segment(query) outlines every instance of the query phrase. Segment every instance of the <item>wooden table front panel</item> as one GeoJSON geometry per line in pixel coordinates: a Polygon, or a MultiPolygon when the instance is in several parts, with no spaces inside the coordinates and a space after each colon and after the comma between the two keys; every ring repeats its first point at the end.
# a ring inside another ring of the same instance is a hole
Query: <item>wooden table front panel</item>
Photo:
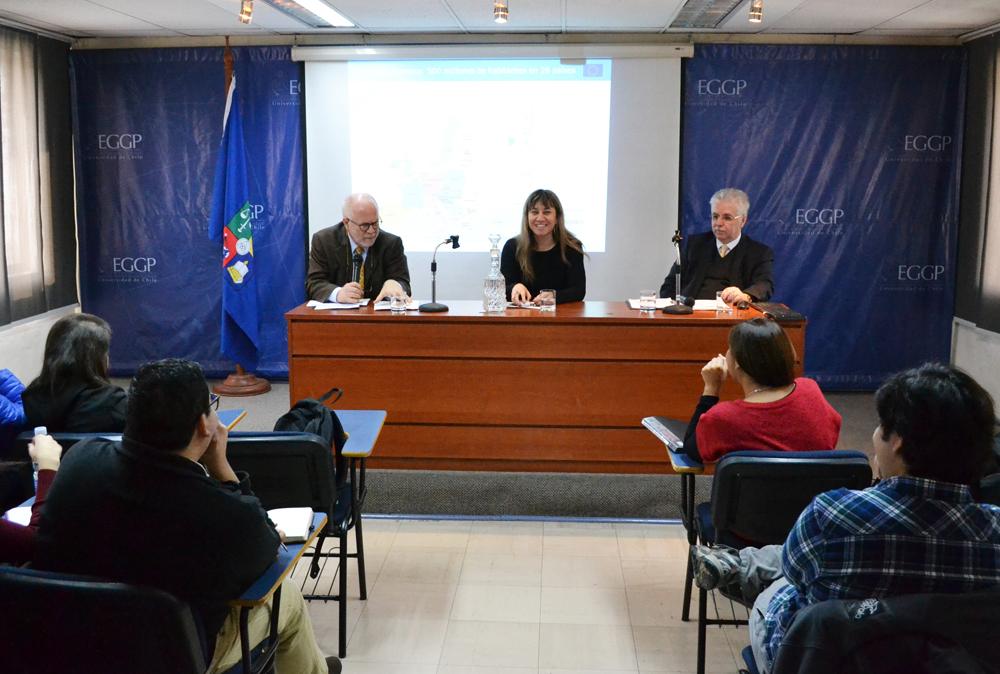
{"type": "MultiPolygon", "coordinates": [[[[662,445],[638,424],[647,415],[690,416],[702,387],[700,369],[711,356],[725,352],[727,332],[735,322],[758,315],[751,310],[730,315],[701,312],[688,316],[642,315],[619,303],[590,302],[560,305],[555,315],[542,315],[536,310],[511,310],[500,316],[482,316],[479,302],[449,302],[449,313],[393,315],[368,309],[345,312],[318,312],[301,307],[289,312],[290,400],[316,396],[335,385],[345,390],[341,407],[387,409],[387,421],[370,465],[374,467],[437,469],[614,472],[670,472],[662,445]]],[[[786,327],[801,359],[804,352],[804,324],[786,327]]],[[[729,383],[723,397],[737,397],[736,387],[729,383]]]]}

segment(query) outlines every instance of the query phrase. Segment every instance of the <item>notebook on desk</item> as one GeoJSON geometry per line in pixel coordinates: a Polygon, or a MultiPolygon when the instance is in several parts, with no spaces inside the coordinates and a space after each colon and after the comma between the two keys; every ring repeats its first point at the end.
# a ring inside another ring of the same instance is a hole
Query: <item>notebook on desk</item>
{"type": "Polygon", "coordinates": [[[285,542],[291,543],[305,541],[310,533],[313,516],[313,510],[308,507],[290,507],[267,510],[267,514],[277,529],[281,530],[285,535],[285,542]]]}
{"type": "Polygon", "coordinates": [[[660,416],[649,416],[642,419],[642,424],[662,442],[666,445],[669,451],[677,453],[683,453],[683,440],[679,437],[678,433],[684,433],[686,425],[682,421],[660,416]]]}

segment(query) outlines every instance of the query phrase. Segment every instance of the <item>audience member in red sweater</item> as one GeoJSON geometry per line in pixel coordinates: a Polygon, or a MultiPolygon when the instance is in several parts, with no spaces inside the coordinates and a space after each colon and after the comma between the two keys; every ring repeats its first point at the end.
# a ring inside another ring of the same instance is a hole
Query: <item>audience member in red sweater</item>
{"type": "Polygon", "coordinates": [[[711,359],[701,370],[705,388],[688,427],[684,441],[684,451],[692,458],[705,463],[718,461],[724,454],[739,450],[813,451],[835,449],[841,426],[841,415],[829,405],[815,381],[807,378],[793,378],[795,351],[779,323],[762,318],[756,318],[736,325],[730,331],[728,352],[711,359]],[[744,399],[719,403],[719,392],[728,374],[739,384],[744,394],[744,399]]]}
{"type": "Polygon", "coordinates": [[[51,436],[45,435],[35,437],[29,445],[29,453],[32,459],[38,466],[38,484],[29,525],[24,526],[5,520],[0,520],[0,563],[22,564],[31,560],[34,548],[35,536],[45,498],[59,466],[62,448],[51,436]]]}

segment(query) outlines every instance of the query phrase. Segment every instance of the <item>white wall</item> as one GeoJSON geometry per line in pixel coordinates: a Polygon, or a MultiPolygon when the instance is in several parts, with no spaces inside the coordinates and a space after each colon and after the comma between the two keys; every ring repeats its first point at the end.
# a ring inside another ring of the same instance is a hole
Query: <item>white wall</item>
{"type": "Polygon", "coordinates": [[[9,369],[26,385],[40,374],[46,337],[52,325],[60,318],[66,315],[79,312],[79,305],[75,304],[50,311],[44,314],[0,327],[0,368],[9,369]]]}
{"type": "Polygon", "coordinates": [[[995,402],[1000,405],[1000,344],[1000,334],[981,329],[969,322],[957,317],[954,321],[952,362],[975,378],[992,396],[995,402]]]}

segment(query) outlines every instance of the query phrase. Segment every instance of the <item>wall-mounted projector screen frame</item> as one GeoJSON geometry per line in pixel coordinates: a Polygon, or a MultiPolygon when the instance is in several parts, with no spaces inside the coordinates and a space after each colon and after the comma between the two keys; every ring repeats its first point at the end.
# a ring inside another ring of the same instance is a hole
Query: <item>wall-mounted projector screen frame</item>
{"type": "Polygon", "coordinates": [[[342,199],[352,191],[371,191],[379,201],[386,230],[404,237],[415,298],[430,297],[429,242],[444,240],[450,234],[465,234],[461,249],[442,254],[438,275],[438,298],[473,299],[480,297],[488,264],[487,243],[483,228],[496,229],[504,241],[519,231],[524,197],[536,186],[555,190],[563,201],[568,227],[580,235],[587,251],[588,298],[610,300],[636,296],[640,288],[658,287],[674,255],[669,240],[676,226],[678,209],[681,96],[680,58],[692,56],[691,45],[491,45],[295,47],[291,58],[305,62],[306,157],[309,234],[340,221],[342,199]],[[409,94],[388,93],[377,87],[351,89],[349,62],[396,63],[392,78],[377,63],[362,67],[382,79],[408,80],[409,94]],[[478,100],[483,136],[469,135],[468,110],[451,123],[436,120],[464,98],[478,100]],[[517,149],[500,162],[490,129],[526,109],[531,114],[510,123],[518,130],[504,141],[517,149]],[[448,142],[454,146],[413,174],[413,157],[448,142]],[[594,64],[609,60],[602,83],[571,75],[590,62],[589,76],[600,71],[594,64]],[[469,82],[475,62],[516,63],[510,67],[480,67],[482,82],[469,82]],[[433,136],[464,125],[461,144],[433,136]],[[385,129],[385,134],[352,138],[352,116],[356,128],[385,129]],[[422,149],[394,150],[411,137],[422,149]],[[425,69],[427,62],[449,61],[453,67],[425,69]],[[552,74],[553,82],[539,84],[539,73],[552,74]],[[500,89],[522,85],[521,93],[501,93],[500,89]],[[541,120],[537,129],[525,127],[532,119],[541,120]],[[439,113],[433,106],[443,100],[447,107],[439,113]],[[499,106],[494,116],[482,114],[499,106]],[[417,203],[423,211],[406,210],[417,203]],[[560,139],[559,130],[573,131],[560,139]],[[515,97],[501,107],[505,96],[515,97]]]}

